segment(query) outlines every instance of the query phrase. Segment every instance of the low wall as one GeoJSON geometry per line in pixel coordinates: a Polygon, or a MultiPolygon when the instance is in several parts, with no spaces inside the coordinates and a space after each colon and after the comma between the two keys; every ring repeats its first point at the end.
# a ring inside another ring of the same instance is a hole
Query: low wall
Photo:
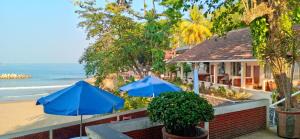
{"type": "Polygon", "coordinates": [[[226,139],[230,139],[236,137],[254,132],[266,128],[266,107],[259,107],[257,108],[256,108],[229,113],[218,115],[215,117],[213,121],[209,122],[209,135],[210,139],[217,139],[221,138],[226,139]]]}
{"type": "MultiPolygon", "coordinates": [[[[204,128],[209,129],[209,139],[229,139],[261,130],[266,128],[267,124],[267,107],[269,103],[268,100],[257,100],[259,101],[254,101],[246,103],[236,104],[227,106],[215,107],[215,118],[204,126],[204,123],[200,123],[199,126],[204,128]]],[[[135,139],[145,139],[162,138],[161,130],[162,126],[157,126],[159,127],[154,127],[146,129],[127,132],[123,133],[135,139]]]]}
{"type": "MultiPolygon", "coordinates": [[[[79,126],[80,121],[73,121],[75,122],[71,122],[57,125],[51,126],[25,131],[18,132],[16,133],[12,133],[0,136],[0,139],[6,139],[10,138],[17,139],[52,139],[50,138],[57,139],[65,139],[74,137],[78,137],[80,135],[79,131],[80,127],[80,124],[79,126]]],[[[142,109],[132,110],[104,116],[87,119],[83,121],[83,127],[82,129],[85,129],[85,126],[97,125],[98,124],[109,123],[115,121],[117,121],[117,119],[122,120],[124,116],[125,117],[131,117],[132,119],[136,118],[145,117],[147,116],[145,107],[142,109]]],[[[83,130],[83,135],[86,135],[85,131],[83,130]]]]}
{"type": "MultiPolygon", "coordinates": [[[[205,127],[209,129],[209,133],[210,139],[219,138],[229,139],[235,137],[253,132],[266,128],[267,120],[267,115],[268,111],[267,107],[269,104],[269,100],[263,99],[259,100],[218,107],[215,107],[215,118],[208,124],[206,123],[205,127]]],[[[5,135],[0,137],[0,138],[29,139],[47,139],[51,138],[58,139],[62,139],[79,136],[79,120],[74,122],[58,125],[37,129],[15,133],[5,135]]],[[[146,117],[146,109],[140,109],[138,110],[128,111],[109,115],[101,117],[88,119],[84,121],[83,130],[85,126],[95,125],[115,121],[119,118],[121,121],[123,116],[130,116],[134,119],[135,118],[146,117]]],[[[125,134],[133,138],[145,139],[156,138],[161,138],[161,126],[145,129],[125,132],[125,134]]],[[[204,123],[199,124],[204,128],[204,123]]],[[[82,133],[85,135],[85,132],[82,133]]]]}

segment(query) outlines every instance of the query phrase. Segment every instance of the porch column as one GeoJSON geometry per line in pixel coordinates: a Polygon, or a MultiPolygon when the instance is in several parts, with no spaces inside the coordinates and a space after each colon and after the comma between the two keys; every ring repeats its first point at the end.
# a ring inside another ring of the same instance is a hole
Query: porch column
{"type": "Polygon", "coordinates": [[[245,75],[246,67],[244,66],[246,66],[245,62],[241,62],[241,88],[245,88],[245,75]]]}
{"type": "Polygon", "coordinates": [[[254,65],[252,63],[251,68],[251,73],[252,85],[252,89],[254,85],[254,65]]]}
{"type": "Polygon", "coordinates": [[[180,79],[183,80],[184,78],[183,65],[183,63],[180,63],[180,79]]]}
{"type": "Polygon", "coordinates": [[[214,63],[214,83],[217,84],[218,78],[218,63],[214,63]]]}
{"type": "Polygon", "coordinates": [[[263,90],[266,91],[266,80],[265,76],[266,72],[265,74],[266,70],[265,72],[265,66],[268,66],[266,65],[262,66],[260,66],[260,75],[259,80],[260,78],[259,83],[262,87],[263,90]]]}
{"type": "Polygon", "coordinates": [[[199,63],[193,63],[193,69],[194,67],[193,72],[193,82],[194,92],[195,94],[199,94],[199,82],[198,75],[199,63]]]}

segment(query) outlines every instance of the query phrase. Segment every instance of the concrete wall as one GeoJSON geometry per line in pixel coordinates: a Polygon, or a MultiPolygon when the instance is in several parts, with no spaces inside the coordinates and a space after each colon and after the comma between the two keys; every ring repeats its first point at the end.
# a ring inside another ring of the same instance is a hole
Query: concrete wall
{"type": "MultiPolygon", "coordinates": [[[[206,126],[209,130],[210,139],[219,138],[229,139],[235,137],[253,132],[266,128],[268,115],[267,107],[269,106],[269,101],[265,99],[259,100],[218,107],[215,107],[215,116],[214,120],[210,121],[206,126]]],[[[27,139],[48,139],[52,137],[55,139],[64,139],[79,136],[79,121],[64,124],[37,129],[10,134],[5,135],[0,137],[0,138],[27,139]]],[[[121,121],[124,116],[131,116],[133,119],[147,116],[146,109],[140,109],[138,110],[128,111],[96,118],[93,118],[85,120],[83,126],[88,126],[106,123],[110,123],[112,121],[116,121],[118,116],[121,121]]],[[[149,139],[154,137],[159,139],[161,136],[161,131],[160,133],[161,126],[153,127],[146,129],[125,132],[123,133],[133,138],[149,139]]],[[[204,123],[200,123],[200,126],[204,127],[204,123]]],[[[82,133],[85,135],[85,132],[82,133]]]]}

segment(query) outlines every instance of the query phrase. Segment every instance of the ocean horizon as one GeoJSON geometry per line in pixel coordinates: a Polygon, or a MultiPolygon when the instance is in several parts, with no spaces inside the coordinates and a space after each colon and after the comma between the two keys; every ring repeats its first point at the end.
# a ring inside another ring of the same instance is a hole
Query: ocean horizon
{"type": "Polygon", "coordinates": [[[51,93],[71,85],[80,80],[86,79],[83,65],[75,63],[39,63],[31,64],[23,63],[9,64],[11,63],[6,64],[0,63],[0,74],[27,74],[33,77],[26,79],[0,79],[0,102],[6,101],[25,100],[33,100],[51,93]]]}

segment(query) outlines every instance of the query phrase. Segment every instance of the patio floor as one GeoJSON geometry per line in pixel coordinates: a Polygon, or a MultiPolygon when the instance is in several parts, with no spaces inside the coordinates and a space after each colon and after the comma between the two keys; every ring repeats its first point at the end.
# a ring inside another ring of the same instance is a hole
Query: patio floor
{"type": "Polygon", "coordinates": [[[276,127],[274,128],[272,128],[256,132],[246,135],[245,135],[234,139],[283,139],[279,137],[278,137],[276,133],[276,127]]]}

